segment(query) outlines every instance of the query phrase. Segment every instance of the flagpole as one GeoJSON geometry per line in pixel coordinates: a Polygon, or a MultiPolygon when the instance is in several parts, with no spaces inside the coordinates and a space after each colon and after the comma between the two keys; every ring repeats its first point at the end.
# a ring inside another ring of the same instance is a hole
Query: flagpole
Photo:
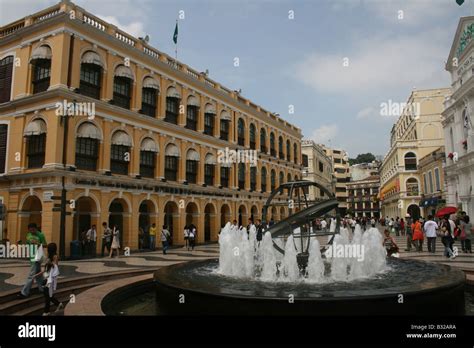
{"type": "MultiPolygon", "coordinates": [[[[178,40],[176,40],[175,47],[175,54],[176,66],[178,63],[178,40]]],[[[178,19],[176,19],[176,27],[178,24],[178,19]]]]}

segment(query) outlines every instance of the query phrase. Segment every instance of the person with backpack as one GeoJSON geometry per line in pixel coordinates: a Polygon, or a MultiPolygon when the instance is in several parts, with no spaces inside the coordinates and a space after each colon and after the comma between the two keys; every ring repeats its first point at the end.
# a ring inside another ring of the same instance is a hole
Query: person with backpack
{"type": "Polygon", "coordinates": [[[161,233],[161,238],[163,253],[165,256],[167,253],[167,252],[169,245],[169,239],[171,235],[169,231],[168,230],[166,225],[163,225],[161,233]]]}
{"type": "Polygon", "coordinates": [[[50,315],[50,306],[51,302],[57,306],[56,312],[63,308],[63,304],[54,297],[54,293],[57,288],[57,279],[59,275],[58,259],[57,250],[57,246],[54,242],[47,245],[48,257],[44,266],[44,270],[38,273],[37,276],[42,276],[43,280],[42,283],[44,287],[43,296],[44,294],[44,311],[43,316],[47,316],[50,315]]]}

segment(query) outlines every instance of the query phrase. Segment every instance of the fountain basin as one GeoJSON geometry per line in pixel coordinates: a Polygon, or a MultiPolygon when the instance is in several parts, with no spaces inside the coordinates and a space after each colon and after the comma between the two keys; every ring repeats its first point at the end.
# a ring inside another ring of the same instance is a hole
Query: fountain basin
{"type": "Polygon", "coordinates": [[[323,316],[338,315],[465,315],[464,294],[465,276],[463,272],[450,266],[419,261],[390,258],[387,263],[391,269],[374,277],[346,282],[329,282],[320,284],[304,282],[265,282],[253,279],[234,278],[217,274],[219,260],[197,261],[165,267],[155,272],[154,277],[158,305],[162,314],[169,315],[318,315],[323,316]]]}

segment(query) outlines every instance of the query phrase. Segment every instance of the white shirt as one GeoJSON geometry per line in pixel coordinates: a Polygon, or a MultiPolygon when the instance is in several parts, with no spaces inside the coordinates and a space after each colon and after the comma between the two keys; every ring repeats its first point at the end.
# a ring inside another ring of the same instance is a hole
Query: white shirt
{"type": "Polygon", "coordinates": [[[327,222],[324,220],[322,220],[321,223],[321,228],[324,229],[327,227],[327,222]]]}
{"type": "Polygon", "coordinates": [[[436,237],[436,231],[438,227],[438,226],[434,221],[430,220],[426,222],[425,223],[423,228],[427,237],[436,237]]]}
{"type": "Polygon", "coordinates": [[[88,240],[93,241],[95,242],[97,237],[97,233],[95,229],[89,229],[86,235],[86,236],[88,240]]]}

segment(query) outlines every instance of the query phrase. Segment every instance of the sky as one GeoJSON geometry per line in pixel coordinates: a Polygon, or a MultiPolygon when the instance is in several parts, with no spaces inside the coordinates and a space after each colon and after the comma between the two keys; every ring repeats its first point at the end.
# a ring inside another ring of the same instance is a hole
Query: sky
{"type": "MultiPolygon", "coordinates": [[[[242,95],[271,112],[279,113],[281,117],[301,128],[305,138],[334,147],[345,149],[351,158],[360,153],[370,152],[383,156],[389,148],[389,132],[397,117],[380,115],[381,103],[405,103],[413,89],[450,87],[450,77],[444,68],[460,16],[474,15],[474,0],[468,0],[460,7],[453,0],[177,0],[78,0],[73,2],[134,36],[149,35],[152,46],[174,57],[175,48],[172,38],[177,18],[179,24],[178,59],[198,71],[209,70],[210,78],[233,90],[242,89],[242,95]]],[[[49,0],[0,0],[0,26],[57,3],[49,0]]]]}

